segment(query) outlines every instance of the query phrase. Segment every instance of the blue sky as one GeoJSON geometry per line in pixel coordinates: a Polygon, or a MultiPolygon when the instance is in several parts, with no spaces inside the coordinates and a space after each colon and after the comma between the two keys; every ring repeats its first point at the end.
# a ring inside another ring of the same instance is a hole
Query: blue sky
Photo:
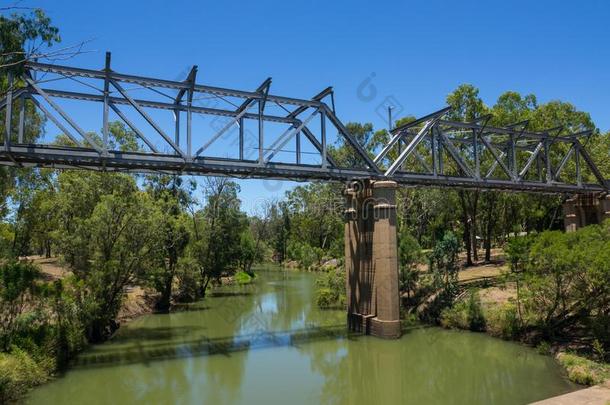
{"type": "MultiPolygon", "coordinates": [[[[391,100],[402,114],[422,115],[443,107],[446,95],[461,83],[471,83],[478,87],[485,102],[491,104],[506,90],[537,94],[539,102],[558,99],[574,103],[579,109],[590,112],[595,123],[604,131],[610,130],[610,25],[610,2],[597,0],[575,2],[563,1],[377,1],[224,2],[194,1],[28,1],[21,4],[44,8],[60,30],[65,45],[92,39],[87,48],[93,51],[71,60],[68,64],[94,68],[102,68],[105,50],[113,51],[113,69],[121,72],[180,80],[191,65],[199,65],[199,83],[254,90],[266,77],[273,77],[272,93],[308,98],[330,85],[335,87],[337,112],[342,121],[372,122],[377,127],[385,127],[384,114],[378,114],[384,101],[391,100]]],[[[293,183],[281,184],[251,180],[241,182],[244,207],[258,198],[282,195],[293,183]]]]}

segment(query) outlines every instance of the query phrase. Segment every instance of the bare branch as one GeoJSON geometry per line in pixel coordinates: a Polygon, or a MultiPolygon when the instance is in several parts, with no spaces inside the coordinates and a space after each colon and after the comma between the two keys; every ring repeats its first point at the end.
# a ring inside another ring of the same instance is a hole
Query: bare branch
{"type": "Polygon", "coordinates": [[[16,61],[10,62],[11,63],[0,64],[0,68],[13,67],[31,60],[41,60],[39,59],[54,61],[66,60],[72,58],[81,54],[95,52],[95,50],[84,50],[85,45],[93,41],[93,39],[89,39],[76,44],[45,52],[39,52],[39,47],[34,48],[31,52],[15,51],[0,54],[1,59],[11,55],[24,55],[24,57],[16,61]]]}

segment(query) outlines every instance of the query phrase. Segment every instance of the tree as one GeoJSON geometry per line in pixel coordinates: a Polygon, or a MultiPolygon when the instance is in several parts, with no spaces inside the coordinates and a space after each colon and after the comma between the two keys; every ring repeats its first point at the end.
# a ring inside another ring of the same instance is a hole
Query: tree
{"type": "Polygon", "coordinates": [[[564,233],[557,231],[544,232],[536,239],[531,248],[525,275],[526,286],[525,305],[531,320],[541,329],[546,337],[563,334],[578,327],[586,327],[594,332],[608,348],[610,332],[610,220],[600,225],[591,225],[572,233],[564,233]]]}
{"type": "Polygon", "coordinates": [[[90,341],[96,342],[105,339],[117,327],[115,320],[122,303],[126,287],[135,282],[137,277],[152,265],[151,257],[159,236],[158,223],[154,222],[153,203],[147,194],[140,192],[125,195],[113,194],[104,195],[94,209],[90,218],[85,221],[84,234],[79,236],[88,242],[88,255],[91,259],[80,272],[83,276],[86,287],[83,292],[83,299],[92,303],[92,309],[87,315],[87,335],[90,341]]]}
{"type": "Polygon", "coordinates": [[[37,287],[35,282],[40,276],[40,270],[29,262],[10,261],[0,265],[0,346],[5,352],[10,346],[14,335],[19,325],[18,322],[20,317],[26,309],[28,302],[32,303],[32,296],[36,293],[37,287]]]}
{"type": "MultiPolygon", "coordinates": [[[[375,132],[371,123],[363,123],[348,122],[345,126],[349,134],[356,139],[370,157],[373,157],[374,151],[381,145],[390,139],[386,131],[379,131],[375,132]]],[[[360,155],[356,151],[343,137],[339,137],[336,147],[332,146],[328,148],[330,155],[340,167],[355,168],[364,167],[365,163],[360,155]]]]}
{"type": "Polygon", "coordinates": [[[190,254],[199,274],[199,296],[204,297],[208,286],[211,281],[218,281],[223,274],[229,274],[234,268],[239,257],[239,250],[241,234],[247,225],[245,215],[240,212],[240,202],[237,196],[240,187],[235,183],[225,178],[208,178],[205,185],[204,192],[208,202],[202,211],[192,213],[193,227],[193,242],[190,247],[190,254]]]}
{"type": "Polygon", "coordinates": [[[58,227],[54,234],[58,250],[82,286],[78,290],[76,299],[83,311],[83,322],[88,340],[96,342],[103,340],[117,327],[115,320],[122,303],[126,287],[142,276],[144,270],[154,267],[154,253],[159,245],[159,223],[152,200],[148,194],[138,190],[135,180],[130,175],[104,173],[65,171],[58,176],[56,203],[58,227]]]}
{"type": "Polygon", "coordinates": [[[436,289],[442,290],[445,296],[451,299],[456,290],[459,270],[458,261],[459,244],[457,239],[452,232],[446,232],[442,239],[435,246],[430,255],[429,262],[430,272],[433,277],[433,284],[436,289]]]}
{"type": "MultiPolygon", "coordinates": [[[[475,120],[486,114],[489,111],[479,96],[479,90],[475,87],[469,84],[463,84],[447,96],[446,102],[452,109],[448,114],[451,119],[459,121],[470,122],[475,120]]],[[[473,191],[458,191],[460,199],[462,211],[463,238],[466,249],[467,265],[472,265],[474,260],[478,260],[477,243],[477,239],[478,225],[477,221],[479,196],[479,190],[473,191]]]]}
{"type": "Polygon", "coordinates": [[[148,277],[154,287],[161,295],[156,305],[156,309],[163,312],[168,311],[170,307],[174,283],[178,268],[178,264],[185,251],[189,241],[188,218],[185,214],[185,209],[190,200],[190,195],[188,191],[182,188],[182,179],[175,176],[150,176],[147,180],[147,189],[155,203],[155,221],[159,227],[158,247],[154,250],[155,256],[155,266],[151,270],[148,277]]]}
{"type": "Polygon", "coordinates": [[[529,253],[534,238],[526,236],[527,237],[514,237],[509,240],[505,250],[510,266],[510,271],[514,276],[516,285],[517,301],[517,309],[520,323],[524,322],[523,321],[521,306],[521,294],[520,283],[523,274],[529,261],[529,253]]]}
{"type": "MultiPolygon", "coordinates": [[[[3,98],[9,87],[8,75],[15,77],[21,72],[23,63],[30,55],[35,54],[43,47],[49,47],[60,41],[58,30],[42,10],[38,9],[26,14],[16,12],[10,15],[0,15],[0,94],[3,98]]],[[[7,200],[11,197],[19,197],[22,193],[16,192],[14,188],[32,176],[33,169],[0,167],[0,219],[6,215],[8,208],[7,200]]],[[[24,139],[26,143],[31,142],[43,134],[45,121],[42,115],[37,112],[32,101],[27,100],[25,106],[25,126],[24,139]]],[[[20,109],[14,108],[11,120],[13,129],[18,127],[20,109]]],[[[5,134],[6,108],[0,112],[0,133],[5,134]]],[[[17,198],[16,204],[22,208],[18,212],[23,213],[21,201],[17,198]]],[[[12,86],[21,85],[16,79],[12,86]]],[[[9,6],[7,11],[12,11],[9,6]]]]}
{"type": "Polygon", "coordinates": [[[409,299],[411,292],[415,290],[419,277],[419,271],[416,266],[421,262],[422,256],[421,247],[415,238],[408,233],[409,232],[404,230],[400,233],[398,250],[399,254],[399,271],[400,291],[405,291],[409,299]]]}
{"type": "Polygon", "coordinates": [[[433,294],[427,300],[428,304],[422,314],[423,317],[435,322],[439,321],[442,315],[444,309],[452,305],[457,291],[458,271],[459,270],[458,261],[459,242],[455,235],[449,231],[436,244],[429,256],[429,274],[426,280],[426,289],[430,290],[433,294]]]}
{"type": "Polygon", "coordinates": [[[275,253],[275,257],[280,264],[283,263],[287,256],[287,247],[291,232],[291,217],[285,201],[272,203],[269,213],[269,227],[270,243],[275,253]]]}
{"type": "Polygon", "coordinates": [[[311,183],[305,186],[299,186],[286,193],[287,206],[290,211],[291,217],[290,222],[291,240],[306,245],[310,250],[317,249],[322,252],[327,252],[334,249],[335,253],[339,250],[338,243],[343,237],[343,222],[342,218],[343,198],[340,193],[341,189],[332,184],[311,183]]]}
{"type": "Polygon", "coordinates": [[[239,252],[239,265],[242,271],[243,271],[253,278],[254,274],[252,270],[253,263],[261,260],[262,256],[259,244],[257,247],[257,242],[252,235],[250,229],[245,229],[242,233],[240,237],[239,252]]]}
{"type": "Polygon", "coordinates": [[[24,14],[14,13],[10,16],[0,15],[0,44],[2,44],[0,50],[0,66],[4,70],[9,69],[15,72],[19,72],[23,64],[28,58],[41,56],[41,50],[45,47],[51,47],[52,45],[61,41],[58,28],[52,25],[49,17],[39,8],[28,14],[24,14]]]}

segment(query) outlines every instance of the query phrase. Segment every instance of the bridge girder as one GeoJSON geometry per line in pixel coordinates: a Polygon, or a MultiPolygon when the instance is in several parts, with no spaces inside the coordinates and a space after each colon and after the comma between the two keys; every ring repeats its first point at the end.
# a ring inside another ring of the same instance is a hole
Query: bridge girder
{"type": "Polygon", "coordinates": [[[373,159],[336,115],[332,88],[327,88],[309,100],[275,95],[270,92],[271,80],[267,79],[254,92],[195,84],[196,68],[191,69],[185,81],[173,81],[118,73],[111,70],[109,53],[104,69],[96,70],[26,62],[23,77],[10,81],[10,89],[0,104],[4,113],[5,127],[0,148],[0,165],[199,175],[222,175],[246,178],[277,178],[301,181],[316,180],[347,182],[358,179],[391,180],[405,186],[433,186],[555,193],[607,192],[610,186],[580,140],[593,135],[590,129],[562,135],[563,127],[537,132],[527,130],[527,121],[500,128],[489,125],[490,117],[482,117],[470,123],[447,120],[448,107],[392,130],[387,143],[373,159]],[[26,139],[27,103],[31,103],[69,139],[69,143],[48,139],[26,139]],[[108,127],[110,110],[143,142],[136,151],[117,150],[110,141],[108,127]],[[77,120],[61,102],[102,106],[102,137],[83,130],[83,112],[77,120]],[[345,168],[333,157],[332,140],[347,146],[358,163],[345,168]],[[205,137],[193,135],[193,114],[227,120],[221,123],[211,121],[205,137]],[[163,111],[173,112],[172,132],[157,120],[163,111]],[[216,142],[220,147],[221,154],[202,155],[216,142]],[[253,156],[246,153],[246,135],[252,137],[250,148],[256,152],[253,156]],[[280,135],[265,128],[269,126],[284,126],[280,135]],[[323,101],[326,96],[333,97],[333,109],[323,101]],[[215,104],[196,104],[201,99],[214,100],[215,104]],[[145,91],[147,96],[131,96],[136,91],[145,91]],[[248,123],[254,123],[256,129],[246,132],[248,123]],[[67,82],[73,87],[59,86],[58,82],[67,82]],[[307,154],[315,161],[303,162],[307,154]],[[311,124],[317,121],[319,126],[316,131],[311,124]],[[186,125],[180,121],[186,114],[186,125]],[[294,150],[282,149],[294,145],[294,150]]]}

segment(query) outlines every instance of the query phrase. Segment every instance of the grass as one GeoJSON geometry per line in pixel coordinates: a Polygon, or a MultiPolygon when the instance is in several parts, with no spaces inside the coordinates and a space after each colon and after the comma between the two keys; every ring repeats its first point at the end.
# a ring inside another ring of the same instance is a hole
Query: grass
{"type": "Polygon", "coordinates": [[[253,277],[252,277],[248,274],[247,273],[242,271],[239,271],[235,274],[234,279],[237,284],[249,284],[253,281],[253,277]]]}
{"type": "Polygon", "coordinates": [[[556,358],[559,362],[566,370],[568,374],[568,378],[572,381],[584,385],[594,385],[603,383],[610,378],[610,365],[606,364],[598,363],[571,353],[558,353],[556,358]]]}
{"type": "Polygon", "coordinates": [[[0,353],[0,403],[6,403],[21,397],[31,388],[47,381],[50,377],[50,372],[49,361],[34,360],[29,354],[22,350],[13,347],[11,353],[0,353]]]}

